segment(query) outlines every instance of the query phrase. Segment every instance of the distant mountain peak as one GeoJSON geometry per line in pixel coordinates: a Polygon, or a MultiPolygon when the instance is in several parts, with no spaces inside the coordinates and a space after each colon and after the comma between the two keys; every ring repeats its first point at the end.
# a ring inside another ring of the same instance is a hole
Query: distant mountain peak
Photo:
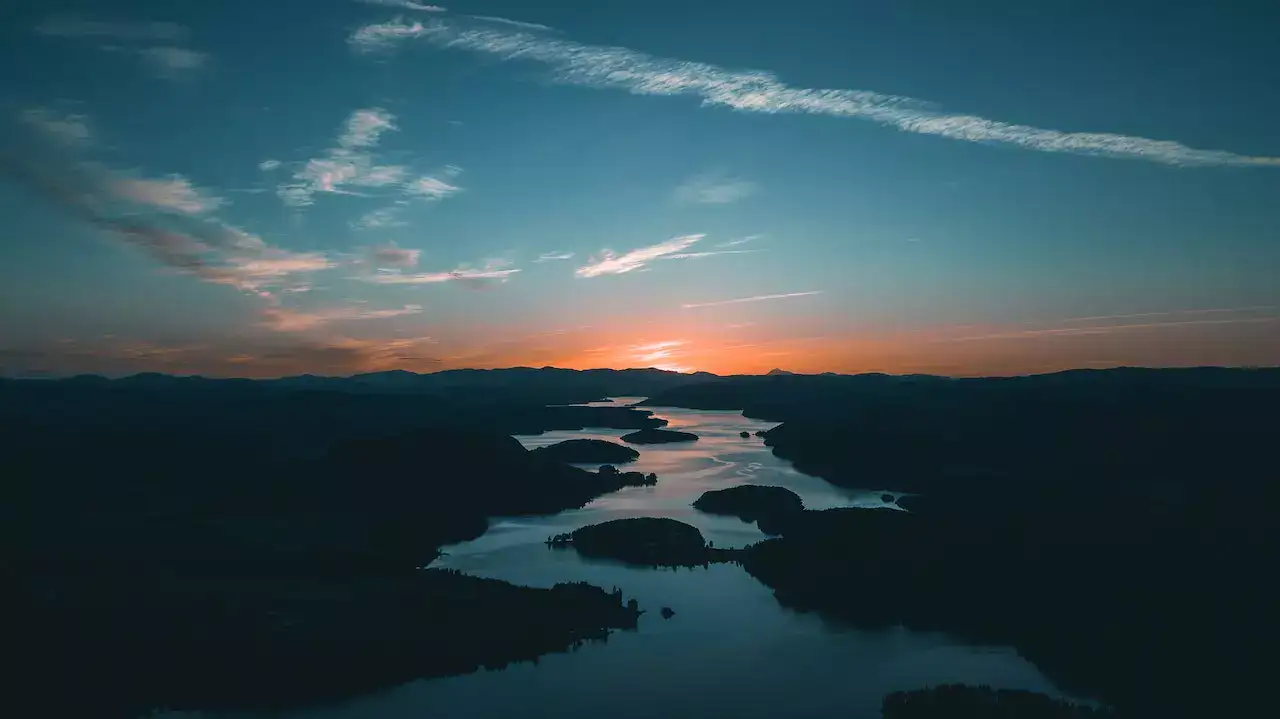
{"type": "Polygon", "coordinates": [[[796,373],[780,369],[781,368],[775,368],[766,373],[769,376],[783,376],[792,375],[796,374],[796,373]]]}

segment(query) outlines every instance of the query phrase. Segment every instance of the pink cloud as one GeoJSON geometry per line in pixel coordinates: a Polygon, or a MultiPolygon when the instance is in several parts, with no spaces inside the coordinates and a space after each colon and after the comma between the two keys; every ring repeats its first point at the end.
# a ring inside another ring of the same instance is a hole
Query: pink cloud
{"type": "Polygon", "coordinates": [[[118,198],[158,209],[192,215],[202,214],[216,210],[225,202],[221,199],[208,194],[192,185],[191,181],[180,175],[174,174],[163,180],[154,180],[131,177],[117,177],[110,182],[110,189],[118,198]]]}
{"type": "Polygon", "coordinates": [[[673,238],[664,242],[630,251],[622,255],[618,255],[609,250],[603,250],[597,258],[593,258],[592,262],[576,270],[575,275],[581,278],[591,278],[609,274],[623,274],[644,268],[651,261],[670,255],[682,252],[703,238],[703,233],[673,238]]]}

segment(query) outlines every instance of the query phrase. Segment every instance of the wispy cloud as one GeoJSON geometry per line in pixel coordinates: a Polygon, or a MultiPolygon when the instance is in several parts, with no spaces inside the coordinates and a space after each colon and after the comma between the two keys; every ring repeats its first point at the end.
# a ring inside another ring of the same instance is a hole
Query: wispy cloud
{"type": "Polygon", "coordinates": [[[1180,320],[1164,322],[1139,323],[1116,325],[1105,325],[1093,327],[1057,328],[1039,329],[954,338],[946,341],[959,342],[1004,339],[1026,339],[1051,336],[1074,336],[1108,334],[1141,330],[1201,325],[1251,324],[1280,322],[1280,316],[1233,318],[1228,319],[1180,320]]]}
{"type": "Polygon", "coordinates": [[[189,31],[184,26],[166,22],[103,22],[71,17],[47,19],[35,27],[37,33],[45,36],[85,40],[94,39],[115,41],[97,46],[100,50],[124,53],[141,57],[157,76],[166,79],[179,79],[204,68],[210,63],[210,55],[176,44],[185,41],[189,31]]]}
{"type": "Polygon", "coordinates": [[[547,252],[539,255],[539,257],[533,261],[536,263],[542,263],[552,261],[570,260],[576,255],[571,252],[547,252]]]}
{"type": "Polygon", "coordinates": [[[124,175],[113,176],[109,181],[108,187],[113,194],[122,199],[161,210],[193,215],[203,214],[217,210],[224,202],[224,200],[194,186],[187,178],[175,174],[161,180],[146,179],[124,175]]]}
{"type": "Polygon", "coordinates": [[[158,76],[167,79],[177,79],[185,75],[202,70],[210,63],[209,54],[180,47],[170,46],[161,46],[139,50],[138,52],[158,76]]]}
{"type": "Polygon", "coordinates": [[[719,243],[714,246],[718,249],[725,249],[743,245],[761,238],[763,235],[752,235],[744,237],[719,243]]]}
{"type": "Polygon", "coordinates": [[[821,294],[821,291],[804,291],[791,293],[764,295],[718,301],[702,303],[695,303],[683,304],[682,308],[689,309],[730,305],[791,298],[810,296],[821,294]]]}
{"type": "Polygon", "coordinates": [[[1088,323],[1104,323],[1114,320],[1166,317],[1193,317],[1199,315],[1238,314],[1244,316],[1221,319],[1176,319],[1160,322],[1142,322],[1118,324],[1097,324],[1090,326],[1046,327],[950,338],[943,341],[962,342],[1008,339],[1028,339],[1041,337],[1095,335],[1143,330],[1203,325],[1253,324],[1260,323],[1280,322],[1280,316],[1272,314],[1257,317],[1257,313],[1275,310],[1276,306],[1249,306],[1251,307],[1183,310],[1070,318],[1059,320],[1057,324],[1070,325],[1088,323]]]}
{"type": "Polygon", "coordinates": [[[254,288],[272,285],[281,280],[292,276],[317,272],[335,267],[336,263],[322,252],[299,253],[277,249],[265,249],[256,253],[231,256],[226,261],[233,272],[227,279],[229,284],[254,288]]]}
{"type": "Polygon", "coordinates": [[[266,298],[278,291],[305,291],[309,286],[307,275],[336,266],[324,253],[290,251],[268,245],[263,239],[218,220],[212,213],[220,203],[177,174],[163,180],[147,180],[98,165],[53,154],[36,152],[40,142],[30,142],[9,152],[0,151],[0,172],[91,226],[96,227],[135,248],[164,267],[211,283],[228,285],[266,298]]]}
{"type": "Polygon", "coordinates": [[[440,200],[461,192],[461,188],[431,176],[423,176],[412,181],[404,188],[407,194],[433,200],[440,200]]]}
{"type": "Polygon", "coordinates": [[[97,340],[91,345],[57,344],[18,349],[0,349],[0,372],[22,374],[43,372],[64,375],[92,372],[108,375],[121,375],[144,371],[238,377],[277,377],[304,373],[346,376],[354,373],[394,369],[425,371],[437,368],[441,362],[431,355],[437,344],[431,337],[409,337],[393,339],[359,339],[329,335],[316,337],[305,334],[272,332],[221,338],[198,344],[170,345],[113,337],[97,340]]]}
{"type": "Polygon", "coordinates": [[[424,4],[411,0],[356,0],[363,4],[389,7],[426,12],[446,12],[447,8],[441,6],[424,4]]]}
{"type": "Polygon", "coordinates": [[[505,260],[496,259],[485,261],[479,269],[465,266],[444,272],[414,273],[405,273],[397,271],[381,271],[376,274],[358,278],[368,282],[387,285],[414,285],[459,282],[472,287],[482,287],[506,281],[521,270],[508,267],[510,263],[505,260]]]}
{"type": "Polygon", "coordinates": [[[350,224],[354,229],[365,230],[379,230],[407,226],[408,223],[401,218],[401,214],[404,209],[403,205],[394,205],[377,209],[364,214],[358,219],[350,224]]]}
{"type": "Polygon", "coordinates": [[[334,147],[321,156],[307,161],[293,176],[293,182],[283,183],[277,188],[277,193],[286,204],[296,207],[306,207],[315,203],[314,196],[321,193],[354,194],[342,188],[347,185],[366,187],[382,187],[404,181],[408,173],[407,168],[391,165],[385,166],[377,165],[368,150],[375,146],[385,132],[397,129],[394,116],[380,108],[356,110],[348,117],[334,147]]]}
{"type": "Polygon", "coordinates": [[[686,204],[732,204],[755,193],[757,187],[755,183],[745,180],[708,175],[692,178],[677,187],[674,194],[677,201],[686,204]]]}
{"type": "Polygon", "coordinates": [[[395,116],[381,108],[360,109],[352,113],[346,122],[344,131],[337,141],[339,146],[348,150],[368,148],[376,145],[384,132],[398,129],[395,123],[395,116]]]}
{"type": "MultiPolygon", "coordinates": [[[[460,188],[434,176],[411,177],[414,173],[407,166],[378,164],[373,153],[385,133],[398,130],[395,116],[380,107],[355,110],[345,122],[335,144],[322,155],[309,160],[294,173],[290,181],[279,184],[276,193],[287,205],[300,208],[313,205],[317,194],[360,195],[364,193],[346,188],[390,190],[403,197],[430,200],[439,200],[460,192],[460,188]]],[[[374,222],[390,219],[392,212],[378,216],[366,215],[366,219],[374,222]]],[[[443,174],[451,178],[461,171],[451,166],[443,174]]],[[[263,169],[277,169],[281,164],[273,160],[263,169]]]]}
{"type": "Polygon", "coordinates": [[[518,28],[537,31],[555,31],[552,27],[542,24],[516,20],[501,17],[482,15],[471,15],[470,17],[474,19],[486,22],[505,25],[518,28]]]}
{"type": "Polygon", "coordinates": [[[591,278],[604,275],[628,273],[643,268],[650,262],[672,254],[680,253],[702,239],[706,235],[694,234],[670,239],[661,243],[641,248],[619,255],[609,250],[604,250],[588,264],[575,270],[575,276],[582,278],[591,278]]]}
{"type": "Polygon", "coordinates": [[[280,168],[282,164],[280,161],[273,159],[268,159],[259,163],[258,167],[260,171],[267,172],[271,172],[280,168]]]}
{"type": "Polygon", "coordinates": [[[262,325],[275,331],[284,332],[303,332],[336,322],[385,319],[421,313],[422,309],[421,305],[406,305],[401,308],[376,310],[360,306],[312,311],[311,312],[277,307],[267,307],[262,312],[262,325]]]}
{"type": "Polygon", "coordinates": [[[399,20],[389,22],[369,24],[358,28],[349,38],[349,44],[358,51],[365,52],[371,52],[390,48],[399,41],[421,37],[427,28],[419,22],[407,23],[399,20]]]}
{"type": "Polygon", "coordinates": [[[742,254],[752,254],[765,251],[761,249],[750,249],[748,250],[720,250],[686,253],[680,253],[666,256],[661,259],[670,260],[697,259],[721,255],[742,254]]]}
{"type": "Polygon", "coordinates": [[[362,27],[350,36],[352,47],[364,51],[385,49],[400,41],[419,38],[442,48],[465,50],[506,59],[540,63],[552,67],[561,83],[624,90],[636,95],[691,96],[699,98],[704,106],[718,106],[752,113],[798,113],[863,119],[900,130],[970,142],[1004,144],[1037,151],[1136,159],[1182,166],[1280,166],[1280,157],[1244,155],[1222,150],[1199,149],[1171,141],[1102,132],[1069,132],[998,121],[968,114],[948,112],[922,100],[861,90],[810,88],[788,85],[769,71],[733,70],[709,64],[662,58],[622,47],[598,46],[503,28],[476,28],[434,19],[423,22],[394,21],[362,27]]]}
{"type": "Polygon", "coordinates": [[[1165,316],[1213,314],[1224,313],[1244,313],[1277,309],[1275,306],[1264,305],[1235,308],[1224,308],[1181,310],[1157,312],[1122,314],[1101,316],[1070,318],[1059,320],[1063,323],[1094,322],[1098,321],[1165,316]]]}
{"type": "Polygon", "coordinates": [[[53,17],[45,20],[36,26],[36,32],[43,35],[72,38],[109,38],[128,41],[172,41],[184,39],[187,34],[186,28],[178,24],[166,22],[110,22],[96,21],[75,17],[53,17]]]}
{"type": "Polygon", "coordinates": [[[387,273],[372,276],[367,280],[379,284],[431,284],[457,281],[478,280],[505,280],[521,270],[517,269],[491,270],[461,269],[456,269],[446,272],[409,274],[387,273]]]}
{"type": "Polygon", "coordinates": [[[26,110],[21,116],[23,121],[36,128],[50,138],[61,144],[69,146],[82,146],[91,143],[93,135],[87,116],[80,114],[62,114],[48,108],[39,107],[26,110]]]}
{"type": "Polygon", "coordinates": [[[374,267],[381,269],[411,269],[417,266],[422,250],[401,248],[393,244],[370,248],[368,255],[368,263],[374,267]]]}
{"type": "MultiPolygon", "coordinates": [[[[665,363],[675,358],[679,354],[678,349],[685,346],[689,343],[684,340],[674,340],[635,346],[630,348],[630,360],[642,363],[647,366],[660,362],[665,363]]],[[[673,371],[684,371],[684,368],[669,368],[673,371]]],[[[669,369],[667,365],[661,369],[669,369]]]]}

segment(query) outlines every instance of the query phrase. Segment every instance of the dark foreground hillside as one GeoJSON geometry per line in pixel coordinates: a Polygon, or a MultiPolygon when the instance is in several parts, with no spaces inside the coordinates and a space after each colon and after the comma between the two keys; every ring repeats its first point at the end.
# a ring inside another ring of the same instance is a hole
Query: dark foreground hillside
{"type": "Polygon", "coordinates": [[[675,390],[667,396],[735,397],[741,405],[784,423],[765,434],[775,453],[840,486],[905,490],[917,494],[900,500],[910,512],[852,510],[804,512],[774,526],[781,536],[746,550],[742,564],[790,606],[817,611],[860,626],[895,625],[943,631],[984,643],[1011,644],[1062,687],[1112,703],[1128,717],[1242,716],[1265,699],[1265,668],[1280,636],[1280,622],[1269,608],[1280,598],[1266,569],[1280,553],[1280,532],[1274,518],[1280,495],[1273,448],[1280,431],[1280,374],[1273,370],[1209,370],[1083,372],[1005,380],[769,377],[675,390]]]}
{"type": "MultiPolygon", "coordinates": [[[[264,417],[305,426],[363,404],[371,397],[270,396],[199,398],[156,395],[135,406],[91,393],[68,397],[64,423],[56,406],[43,406],[43,422],[11,421],[0,427],[0,454],[5,466],[0,511],[6,593],[5,648],[14,689],[5,693],[6,716],[41,717],[83,716],[130,717],[159,706],[184,708],[288,706],[341,698],[418,678],[470,672],[606,639],[610,630],[635,628],[638,613],[621,595],[582,585],[530,589],[438,571],[421,571],[443,545],[479,536],[492,516],[562,512],[645,477],[639,475],[587,472],[524,450],[514,438],[489,429],[418,425],[380,436],[369,430],[344,439],[318,431],[308,452],[281,451],[280,443],[299,439],[296,434],[272,432],[264,417]],[[257,431],[213,422],[233,415],[253,418],[257,431]],[[209,399],[213,416],[177,412],[199,406],[209,399]],[[167,407],[145,424],[143,410],[158,410],[167,407]]],[[[606,407],[629,422],[647,415],[606,407]]]]}
{"type": "MultiPolygon", "coordinates": [[[[295,705],[536,657],[636,625],[637,609],[620,594],[577,585],[540,591],[419,569],[443,546],[479,535],[494,515],[556,513],[633,482],[654,481],[637,473],[587,472],[524,449],[508,434],[590,424],[628,431],[662,424],[644,412],[624,408],[541,407],[502,391],[477,404],[435,395],[240,388],[190,391],[0,382],[0,524],[6,587],[12,588],[4,633],[15,689],[4,696],[25,716],[131,716],[164,703],[179,708],[295,705]]],[[[1124,717],[1251,716],[1268,703],[1268,671],[1280,636],[1279,599],[1268,569],[1280,554],[1274,443],[1280,432],[1280,374],[1263,370],[1123,371],[998,380],[786,376],[717,379],[670,393],[711,394],[783,423],[764,437],[775,453],[840,486],[910,491],[898,502],[908,510],[805,510],[784,494],[782,512],[753,501],[749,512],[777,537],[732,553],[705,547],[697,534],[637,521],[625,526],[647,530],[587,536],[579,549],[656,565],[668,562],[655,551],[677,551],[679,565],[732,560],[775,591],[779,603],[859,626],[902,625],[1015,648],[1066,692],[1098,699],[1124,717]],[[673,542],[653,544],[652,527],[673,542]]],[[[945,717],[936,696],[919,694],[885,709],[945,717]]],[[[949,703],[977,701],[983,711],[1031,704],[943,691],[949,703]]]]}

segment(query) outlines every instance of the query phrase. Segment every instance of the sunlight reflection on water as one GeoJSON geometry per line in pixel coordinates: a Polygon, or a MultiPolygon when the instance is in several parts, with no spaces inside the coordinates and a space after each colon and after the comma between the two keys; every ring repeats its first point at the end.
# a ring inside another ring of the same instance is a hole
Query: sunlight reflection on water
{"type": "MultiPolygon", "coordinates": [[[[700,435],[697,443],[639,446],[640,459],[620,468],[659,474],[656,487],[630,488],[599,498],[584,508],[549,517],[496,518],[480,539],[446,548],[447,555],[433,564],[532,586],[547,586],[564,581],[587,581],[606,588],[617,586],[648,610],[637,632],[614,633],[607,643],[494,672],[418,682],[339,705],[270,715],[294,719],[419,719],[423,717],[527,717],[535,719],[651,719],[655,716],[815,719],[878,717],[881,698],[886,692],[948,682],[978,683],[1059,694],[1034,667],[1007,648],[969,646],[940,634],[896,629],[863,630],[833,625],[815,615],[797,614],[779,606],[770,591],[737,566],[721,565],[680,571],[635,569],[608,562],[586,562],[570,550],[550,550],[543,543],[548,536],[611,519],[634,516],[668,516],[696,526],[718,546],[744,546],[765,537],[754,525],[699,513],[689,505],[705,491],[743,484],[777,485],[796,491],[811,510],[849,506],[882,506],[879,491],[844,490],[798,472],[774,455],[753,432],[774,426],[733,413],[660,408],[655,414],[670,421],[668,427],[700,435]],[[664,605],[677,611],[669,621],[657,615],[664,605]]],[[[529,449],[573,438],[616,440],[626,431],[591,429],[518,437],[529,449]]],[[[235,713],[237,719],[260,716],[235,713]]]]}

